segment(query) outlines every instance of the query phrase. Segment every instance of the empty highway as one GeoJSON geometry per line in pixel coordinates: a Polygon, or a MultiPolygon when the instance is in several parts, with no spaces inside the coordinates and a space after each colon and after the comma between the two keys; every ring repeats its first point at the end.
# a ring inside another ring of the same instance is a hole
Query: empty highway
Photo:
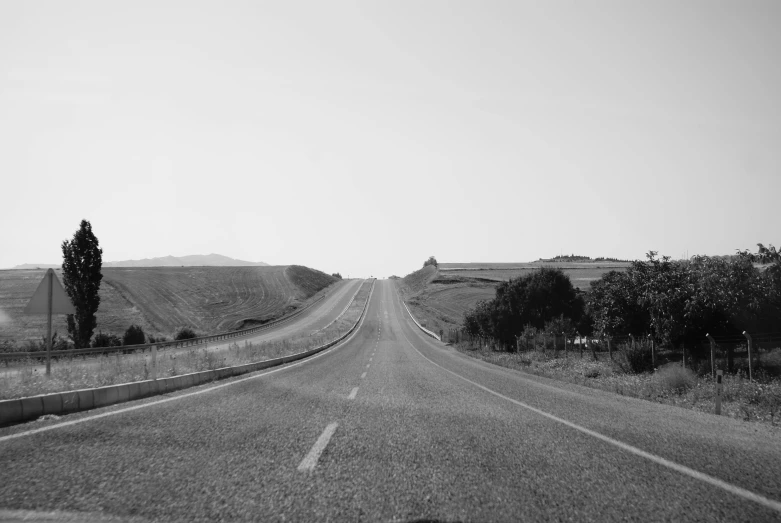
{"type": "Polygon", "coordinates": [[[114,521],[417,521],[781,521],[781,431],[771,428],[644,401],[519,373],[469,358],[419,332],[405,311],[392,281],[377,281],[363,323],[346,342],[305,361],[225,381],[112,407],[0,429],[0,519],[114,521]]]}

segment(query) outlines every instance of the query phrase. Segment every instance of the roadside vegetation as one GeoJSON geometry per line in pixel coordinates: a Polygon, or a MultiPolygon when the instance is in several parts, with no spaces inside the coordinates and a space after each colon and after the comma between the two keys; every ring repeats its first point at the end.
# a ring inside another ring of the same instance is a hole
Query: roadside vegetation
{"type": "MultiPolygon", "coordinates": [[[[709,371],[701,374],[676,362],[671,362],[652,372],[634,373],[625,361],[621,351],[617,351],[617,361],[611,361],[606,353],[597,353],[597,361],[588,350],[583,357],[579,357],[579,348],[571,348],[566,358],[562,350],[554,351],[537,348],[531,351],[513,352],[499,351],[479,343],[465,340],[453,344],[460,352],[494,364],[541,376],[633,397],[710,413],[714,413],[715,397],[715,383],[709,371]]],[[[725,374],[723,379],[722,414],[738,419],[781,426],[781,381],[760,367],[750,382],[745,370],[741,369],[733,374],[725,374]]],[[[772,351],[765,357],[768,367],[781,366],[781,347],[772,351]]]]}
{"type": "MultiPolygon", "coordinates": [[[[0,368],[0,399],[6,399],[140,381],[152,378],[152,363],[150,351],[127,354],[116,354],[93,357],[76,357],[52,361],[52,375],[49,379],[43,373],[40,362],[32,359],[10,368],[0,368]]],[[[162,350],[157,353],[156,377],[161,378],[266,360],[310,350],[334,340],[348,331],[359,318],[370,292],[371,281],[365,281],[354,300],[341,316],[326,328],[312,335],[308,332],[301,332],[289,338],[265,342],[235,342],[228,345],[199,346],[186,350],[162,350]]]]}
{"type": "MultiPolygon", "coordinates": [[[[760,245],[756,253],[743,251],[731,256],[699,256],[677,261],[649,252],[645,261],[634,261],[619,270],[605,271],[586,288],[577,288],[561,268],[541,267],[493,285],[493,298],[478,300],[464,312],[459,325],[446,325],[444,340],[466,354],[500,365],[630,396],[713,412],[715,397],[715,370],[724,371],[723,414],[741,419],[779,424],[781,404],[781,256],[777,249],[760,245]]],[[[443,277],[440,268],[426,267],[404,278],[398,285],[412,309],[424,318],[444,318],[449,307],[438,307],[432,290],[443,277]]]]}

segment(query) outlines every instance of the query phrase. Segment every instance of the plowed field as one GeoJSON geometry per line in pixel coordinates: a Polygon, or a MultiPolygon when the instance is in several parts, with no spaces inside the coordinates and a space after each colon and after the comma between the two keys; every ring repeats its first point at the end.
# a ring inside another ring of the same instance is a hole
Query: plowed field
{"type": "MultiPolygon", "coordinates": [[[[260,324],[280,316],[300,306],[320,290],[335,282],[335,278],[318,271],[299,266],[265,266],[261,267],[217,267],[105,268],[100,292],[101,303],[97,316],[98,330],[121,335],[130,324],[141,325],[148,334],[171,336],[179,326],[190,326],[202,335],[260,324]]],[[[28,316],[21,313],[44,275],[44,270],[0,270],[0,340],[40,338],[45,333],[45,316],[28,316]]],[[[53,328],[62,335],[67,332],[64,316],[54,316],[53,328]]]]}

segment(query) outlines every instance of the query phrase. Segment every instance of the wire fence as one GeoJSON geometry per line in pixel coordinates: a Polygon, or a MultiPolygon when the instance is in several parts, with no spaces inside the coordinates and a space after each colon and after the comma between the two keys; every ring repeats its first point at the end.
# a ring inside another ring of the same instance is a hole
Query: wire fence
{"type": "Polygon", "coordinates": [[[515,343],[509,343],[486,336],[474,336],[461,329],[449,329],[443,338],[446,343],[456,344],[463,343],[473,347],[512,352],[524,352],[535,351],[549,353],[555,357],[588,357],[595,360],[619,358],[630,353],[646,353],[653,368],[674,364],[691,368],[701,374],[712,373],[721,370],[730,373],[745,372],[751,379],[755,375],[781,376],[781,332],[768,332],[734,336],[704,336],[700,343],[682,344],[678,347],[660,346],[650,335],[626,336],[583,336],[544,332],[525,332],[515,338],[515,343]]]}

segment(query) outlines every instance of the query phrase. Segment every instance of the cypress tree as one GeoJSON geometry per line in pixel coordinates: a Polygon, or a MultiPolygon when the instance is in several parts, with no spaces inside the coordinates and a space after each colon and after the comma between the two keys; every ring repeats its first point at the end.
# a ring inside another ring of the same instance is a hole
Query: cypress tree
{"type": "Polygon", "coordinates": [[[101,269],[102,265],[102,251],[99,247],[98,239],[93,234],[90,222],[86,220],[82,220],[79,228],[74,234],[70,241],[66,240],[62,242],[63,262],[62,266],[63,276],[63,285],[76,310],[76,315],[67,315],[67,322],[68,332],[76,348],[85,348],[90,346],[90,340],[97,324],[96,315],[100,301],[99,290],[102,277],[101,269]]]}

